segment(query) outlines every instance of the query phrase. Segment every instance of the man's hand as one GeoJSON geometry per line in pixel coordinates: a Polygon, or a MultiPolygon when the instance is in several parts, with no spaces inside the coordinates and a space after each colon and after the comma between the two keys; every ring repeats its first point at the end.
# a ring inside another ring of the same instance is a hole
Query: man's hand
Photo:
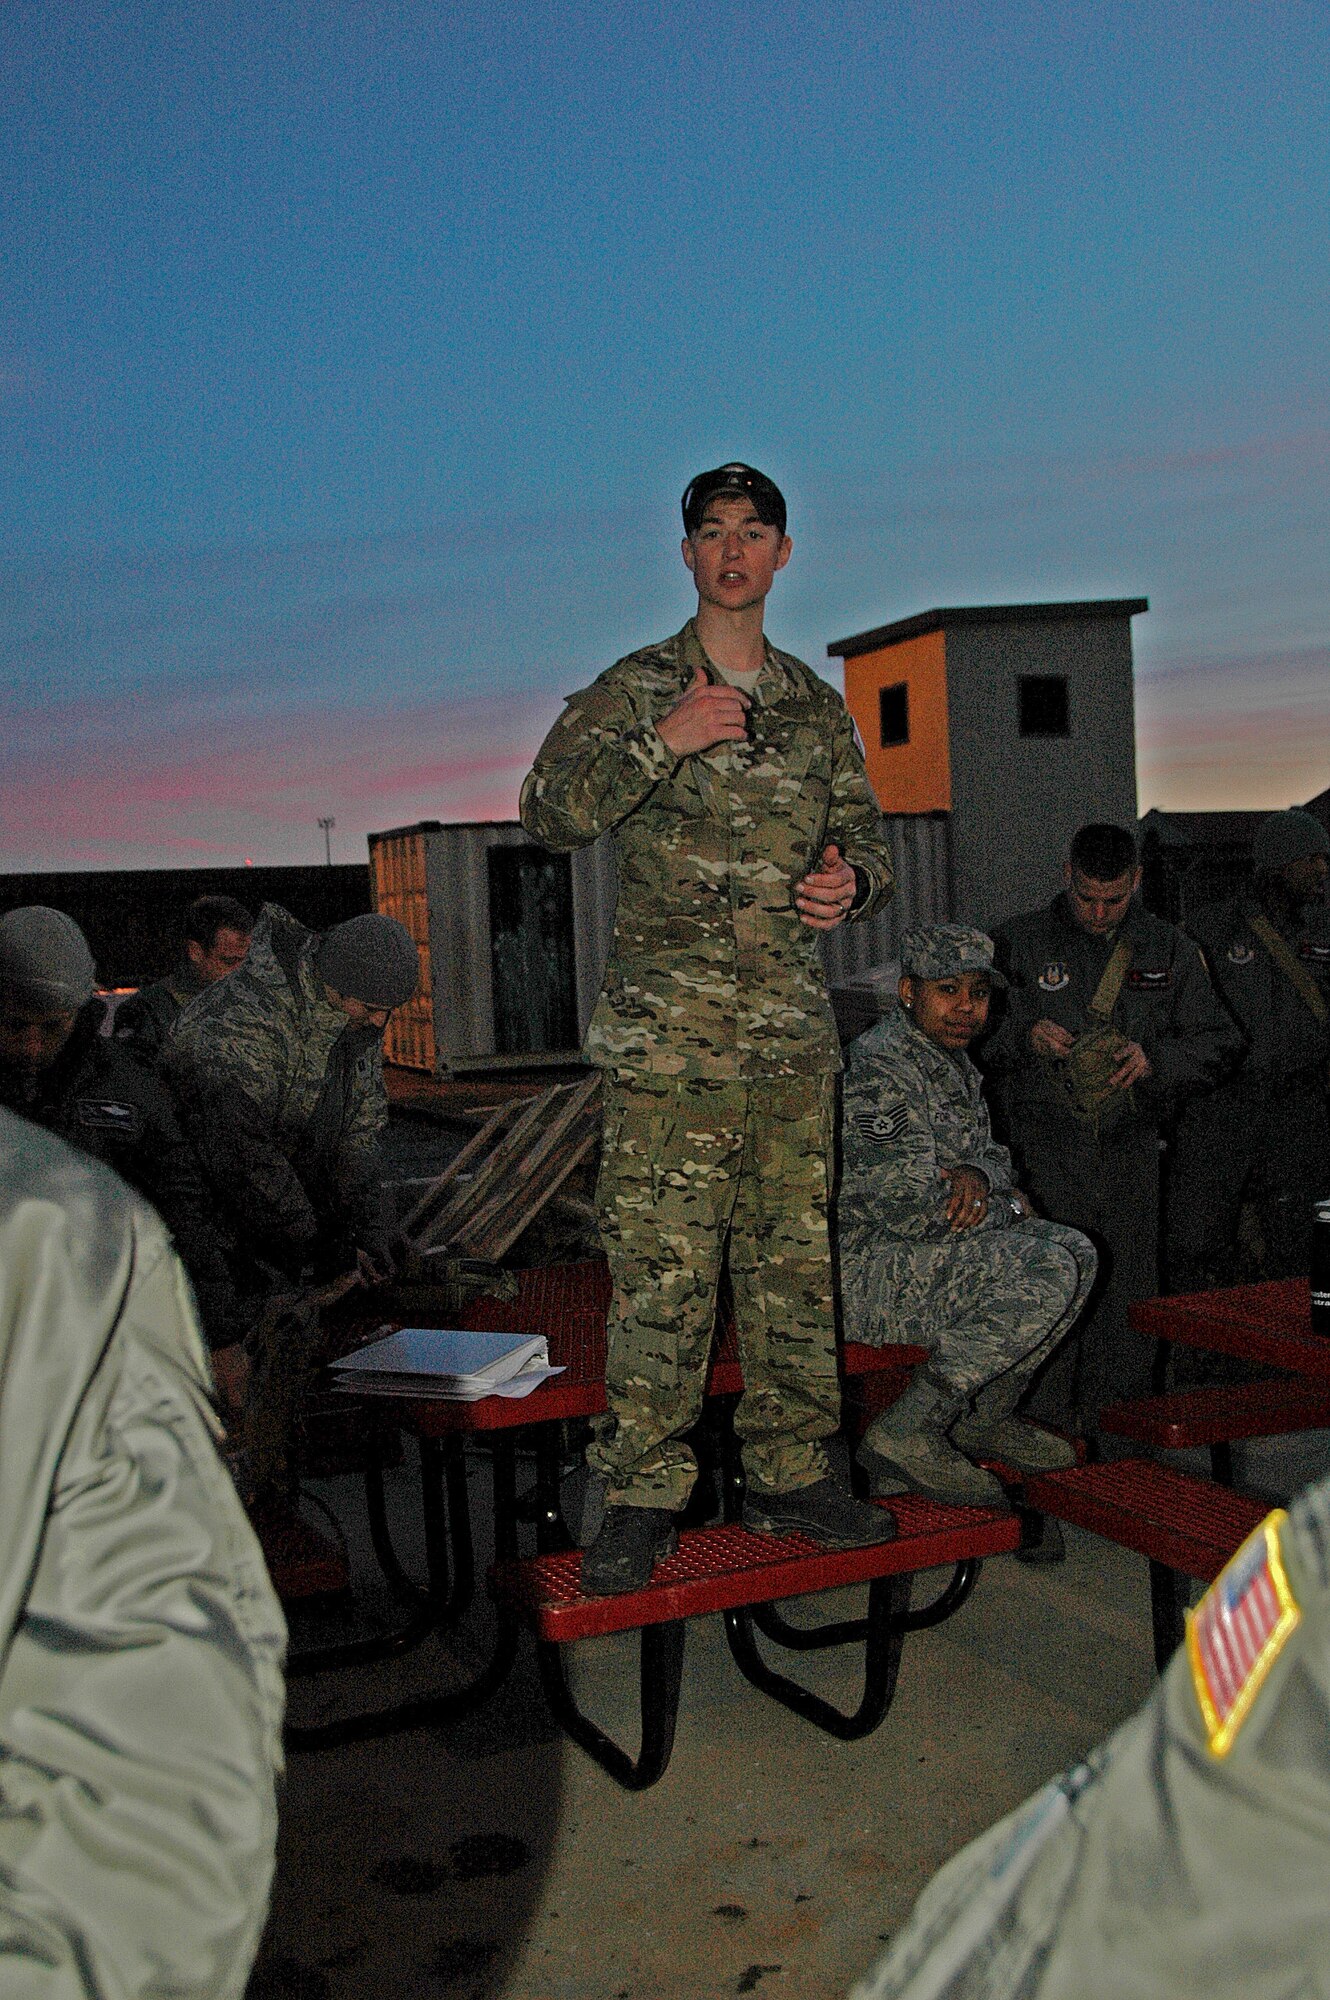
{"type": "Polygon", "coordinates": [[[1121,1062],[1108,1080],[1111,1089],[1127,1089],[1148,1075],[1152,1069],[1149,1060],[1140,1044],[1128,1042],[1125,1047],[1121,1062]]]}
{"type": "Polygon", "coordinates": [[[213,1376],[223,1417],[229,1428],[238,1418],[243,1408],[250,1375],[250,1362],[242,1343],[236,1342],[212,1351],[211,1360],[213,1376]]]}
{"type": "Polygon", "coordinates": [[[986,1176],[978,1169],[966,1165],[941,1169],[941,1179],[951,1186],[947,1201],[947,1216],[950,1229],[955,1233],[971,1227],[983,1221],[988,1212],[990,1191],[986,1176]]]}
{"type": "Polygon", "coordinates": [[[726,684],[712,685],[700,667],[695,669],[693,681],[677,705],[656,723],[657,732],[674,755],[681,757],[705,750],[720,742],[747,740],[745,713],[750,705],[749,697],[740,689],[726,684]]]}
{"type": "Polygon", "coordinates": [[[1072,1033],[1047,1017],[1042,1017],[1031,1026],[1030,1040],[1033,1047],[1044,1054],[1055,1057],[1066,1057],[1074,1045],[1075,1037],[1072,1033]]]}
{"type": "Polygon", "coordinates": [[[801,921],[817,930],[832,930],[846,918],[856,891],[856,879],[853,867],[844,860],[837,845],[830,842],[824,849],[819,867],[811,871],[795,886],[794,901],[801,921]]]}

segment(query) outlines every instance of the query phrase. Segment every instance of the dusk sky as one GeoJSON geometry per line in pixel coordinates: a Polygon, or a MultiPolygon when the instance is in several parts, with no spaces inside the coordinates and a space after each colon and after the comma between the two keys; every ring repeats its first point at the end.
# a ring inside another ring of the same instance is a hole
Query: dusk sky
{"type": "Polygon", "coordinates": [[[771,635],[840,682],[829,639],[941,605],[1146,595],[1151,612],[1135,620],[1141,808],[1286,805],[1330,785],[1330,14],[1323,2],[954,4],[567,5],[260,0],[9,1],[0,10],[0,639],[6,729],[0,771],[0,869],[321,859],[320,815],[335,815],[334,859],[363,860],[366,831],[416,820],[504,817],[560,699],[626,650],[677,629],[693,605],[679,554],[678,495],[691,473],[737,455],[762,466],[786,489],[796,550],[769,605],[771,635]]]}

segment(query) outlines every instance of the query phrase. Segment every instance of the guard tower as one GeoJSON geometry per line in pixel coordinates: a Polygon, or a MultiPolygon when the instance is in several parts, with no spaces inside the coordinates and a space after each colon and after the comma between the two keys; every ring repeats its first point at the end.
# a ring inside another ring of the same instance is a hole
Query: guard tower
{"type": "Polygon", "coordinates": [[[844,661],[845,699],[864,740],[868,772],[884,813],[948,815],[952,913],[957,920],[990,925],[1053,894],[1069,838],[1078,825],[1095,819],[1133,826],[1137,815],[1131,617],[1148,609],[1146,598],[939,609],[834,641],[827,653],[844,661]]]}

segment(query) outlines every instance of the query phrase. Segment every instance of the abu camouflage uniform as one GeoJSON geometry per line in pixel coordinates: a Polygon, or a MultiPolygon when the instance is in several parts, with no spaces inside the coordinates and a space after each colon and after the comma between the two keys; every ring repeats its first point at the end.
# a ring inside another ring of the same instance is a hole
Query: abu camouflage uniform
{"type": "Polygon", "coordinates": [[[319,938],[276,905],[264,905],[245,965],[200,993],[182,1012],[164,1048],[162,1062],[219,1203],[242,1249],[294,1274],[321,1250],[338,1251],[364,1231],[382,1226],[380,1140],[388,1122],[379,1030],[354,1026],[330,1000],[313,964],[319,938]]]}
{"type": "Polygon", "coordinates": [[[1167,1256],[1170,1290],[1187,1291],[1253,1280],[1305,1275],[1309,1268],[1311,1203],[1330,1196],[1330,1113],[1326,1107],[1330,1053],[1330,915],[1320,903],[1302,909],[1296,922],[1274,915],[1250,892],[1198,911],[1187,927],[1203,949],[1216,988],[1247,1043],[1242,1060],[1211,1094],[1191,1101],[1180,1120],[1169,1183],[1167,1256]],[[1322,1002],[1320,1016],[1278,964],[1252,922],[1263,917],[1272,924],[1322,1002]]]}
{"type": "Polygon", "coordinates": [[[877,1345],[899,1342],[928,1348],[930,1376],[968,1397],[1014,1370],[1023,1378],[1033,1371],[1077,1318],[1092,1285],[1097,1259],[1089,1240],[1073,1228],[1017,1213],[1009,1153],[992,1138],[978,1072],[964,1053],[951,1054],[932,1042],[901,1008],[852,1044],[845,1082],[842,1132],[843,1162],[837,1228],[846,1336],[877,1345]],[[944,1170],[958,1165],[979,1169],[989,1183],[990,1201],[984,1221],[958,1232],[949,1228],[944,1170]]]}
{"type": "Polygon", "coordinates": [[[613,1503],[679,1508],[697,1469],[679,1434],[697,1418],[727,1232],[746,1391],[737,1421],[750,1478],[768,1490],[788,1491],[825,1475],[821,1440],[839,1416],[826,1207],[834,1076],[841,1063],[814,931],[799,920],[792,892],[833,841],[860,875],[859,916],[889,894],[893,873],[880,815],[841,699],[802,663],[770,647],[747,715],[749,738],[677,758],[654,726],[681,701],[698,668],[716,678],[691,622],[677,636],[624,658],[571,701],[542,746],[521,794],[522,824],[550,848],[570,849],[612,832],[620,882],[612,951],[585,1045],[588,1058],[606,1070],[606,1132],[598,1197],[614,1285],[606,1384],[612,1418],[589,1455],[613,1503]]]}
{"type": "Polygon", "coordinates": [[[310,1369],[319,1358],[320,1328],[316,1313],[280,1307],[308,1269],[343,1270],[354,1262],[355,1246],[378,1238],[384,1226],[380,1139],[388,1121],[379,1030],[354,1026],[329,1000],[313,964],[319,938],[274,904],[263,906],[245,965],[201,992],[183,1011],[163,1050],[162,1063],[216,1199],[223,1244],[249,1326],[253,1371],[245,1426],[256,1484],[280,1483],[291,1419],[310,1369]]]}

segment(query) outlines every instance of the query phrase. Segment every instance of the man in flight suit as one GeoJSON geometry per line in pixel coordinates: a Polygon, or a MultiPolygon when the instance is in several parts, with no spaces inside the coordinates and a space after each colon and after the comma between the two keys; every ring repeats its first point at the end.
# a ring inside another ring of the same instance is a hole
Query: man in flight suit
{"type": "Polygon", "coordinates": [[[221,1458],[205,1354],[185,1279],[157,1215],[106,1168],[29,1123],[0,1110],[0,1988],[9,2000],[241,2000],[264,1924],[276,1842],[286,1630],[257,1546],[221,1458]]]}
{"type": "Polygon", "coordinates": [[[697,1464],[682,1436],[699,1414],[721,1268],[727,1245],[746,1390],[736,1419],[748,1478],[745,1522],[763,1532],[803,1531],[839,1547],[881,1539],[893,1532],[889,1516],[854,1499],[831,1478],[823,1443],[840,1418],[826,1208],[838,1045],[816,946],[818,934],[877,907],[893,886],[889,850],[847,711],[830,686],[763,637],[764,600],[791,553],[783,496],[766,476],[737,462],[697,477],[683,494],[683,557],[698,590],[698,612],[677,635],[626,657],[572,699],[542,746],[521,794],[522,823],[550,848],[572,849],[612,832],[620,883],[613,945],[586,1052],[606,1073],[605,1130],[598,1200],[614,1285],[607,1367],[608,1418],[587,1457],[606,1487],[605,1522],[583,1561],[583,1588],[602,1594],[639,1589],[674,1542],[674,1517],[691,1491],[697,1464]]]}
{"type": "Polygon", "coordinates": [[[154,1064],[179,1013],[196,995],[245,963],[253,930],[253,917],[246,907],[230,896],[202,896],[192,903],[186,915],[180,961],[172,973],[135,993],[118,1007],[112,1031],[116,1039],[127,1043],[141,1062],[154,1064]]]}
{"type": "Polygon", "coordinates": [[[1189,1618],[1187,1637],[1146,1706],[1097,1751],[964,1850],[937,1875],[873,1974],[852,1994],[852,2000],[1187,2000],[1318,2000],[1330,1990],[1330,1900],[1325,1893],[1330,1807],[1330,1486],[1330,1480],[1306,1491],[1287,1514],[1277,1509],[1245,1542],[1189,1618]]]}
{"type": "Polygon", "coordinates": [[[1257,829],[1253,849],[1255,880],[1237,896],[1200,910],[1187,926],[1202,947],[1218,990],[1247,1044],[1240,1064],[1213,1092],[1188,1104],[1180,1121],[1168,1202],[1168,1276],[1171,1290],[1187,1291],[1246,1281],[1305,1275],[1309,1268],[1311,1204],[1330,1195],[1330,1116],[1327,1111],[1330,1056],[1330,915],[1324,903],[1330,839],[1313,814],[1295,809],[1270,815],[1257,829]]]}
{"type": "Polygon", "coordinates": [[[225,1348],[238,1334],[234,1299],[203,1175],[165,1084],[102,1032],[107,1006],[94,995],[95,969],[91,951],[78,925],[63,912],[41,905],[15,908],[0,918],[0,1103],[107,1163],[159,1209],[194,1283],[206,1335],[212,1348],[225,1348]]]}
{"type": "Polygon", "coordinates": [[[1014,918],[996,929],[997,962],[1010,984],[1005,1017],[982,1051],[982,1065],[996,1083],[1001,1122],[1038,1213],[1087,1232],[1099,1247],[1103,1289],[1035,1386],[1031,1412],[1091,1434],[1101,1405],[1148,1390],[1151,1348],[1126,1325],[1127,1305],[1157,1292],[1160,1130],[1186,1097],[1211,1086],[1237,1054],[1240,1039],[1212,989],[1199,950],[1178,928],[1146,912],[1135,898],[1141,879],[1133,836],[1121,827],[1092,823],[1075,834],[1064,870],[1064,891],[1047,907],[1014,918]]]}

